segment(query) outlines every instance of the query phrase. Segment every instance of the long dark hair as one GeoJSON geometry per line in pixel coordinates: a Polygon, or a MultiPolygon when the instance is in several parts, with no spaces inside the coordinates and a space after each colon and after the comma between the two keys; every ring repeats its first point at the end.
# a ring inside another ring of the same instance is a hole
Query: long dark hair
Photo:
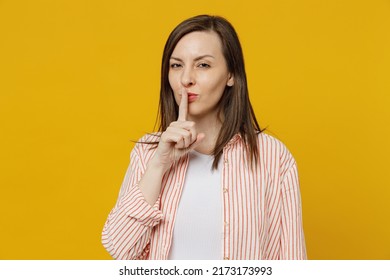
{"type": "Polygon", "coordinates": [[[222,114],[227,125],[223,125],[219,133],[213,152],[214,157],[213,168],[217,168],[219,159],[222,155],[224,146],[232,139],[234,135],[240,134],[247,148],[248,157],[251,163],[257,162],[259,157],[259,152],[257,142],[257,134],[262,132],[256,118],[249,99],[246,74],[242,49],[236,32],[232,25],[225,19],[219,16],[199,15],[188,19],[179,24],[170,34],[165,45],[162,59],[161,72],[161,81],[159,111],[159,124],[158,131],[163,132],[167,129],[171,122],[176,121],[178,117],[178,106],[175,101],[173,91],[170,85],[168,77],[169,71],[169,61],[174,49],[181,38],[187,34],[197,31],[214,31],[219,37],[222,43],[222,51],[226,61],[228,70],[234,76],[234,86],[226,86],[219,104],[219,109],[222,114]]]}

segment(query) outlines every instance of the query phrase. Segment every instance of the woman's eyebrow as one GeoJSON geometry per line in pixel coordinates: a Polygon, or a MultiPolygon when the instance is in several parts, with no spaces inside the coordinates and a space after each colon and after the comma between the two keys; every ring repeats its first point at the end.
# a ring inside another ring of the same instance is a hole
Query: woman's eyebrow
{"type": "MultiPolygon", "coordinates": [[[[197,61],[207,57],[215,58],[214,56],[206,54],[207,55],[202,55],[195,58],[194,61],[197,61]]],[[[182,62],[184,61],[180,58],[171,56],[170,59],[172,59],[182,62]]]]}

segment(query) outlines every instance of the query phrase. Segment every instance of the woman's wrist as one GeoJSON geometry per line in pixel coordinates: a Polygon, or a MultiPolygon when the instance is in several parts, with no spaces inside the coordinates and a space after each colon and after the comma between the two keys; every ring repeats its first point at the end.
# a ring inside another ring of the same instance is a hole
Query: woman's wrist
{"type": "Polygon", "coordinates": [[[161,172],[163,176],[168,169],[169,169],[172,164],[171,163],[167,164],[168,163],[163,163],[159,158],[159,157],[156,153],[151,159],[148,164],[148,168],[155,171],[156,172],[161,172]]]}

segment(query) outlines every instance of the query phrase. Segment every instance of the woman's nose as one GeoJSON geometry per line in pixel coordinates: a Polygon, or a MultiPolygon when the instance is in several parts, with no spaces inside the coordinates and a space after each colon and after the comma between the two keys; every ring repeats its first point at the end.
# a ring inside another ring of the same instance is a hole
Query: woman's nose
{"type": "Polygon", "coordinates": [[[191,86],[195,84],[195,80],[193,70],[190,68],[184,68],[182,73],[181,80],[182,85],[185,87],[191,86]]]}

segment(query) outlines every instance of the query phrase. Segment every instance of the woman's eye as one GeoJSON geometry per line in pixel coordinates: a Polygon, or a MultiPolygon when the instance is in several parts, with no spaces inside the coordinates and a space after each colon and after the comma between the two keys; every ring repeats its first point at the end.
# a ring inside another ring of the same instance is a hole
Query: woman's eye
{"type": "Polygon", "coordinates": [[[173,63],[169,66],[172,68],[177,68],[181,66],[181,65],[177,63],[173,63]]]}
{"type": "Polygon", "coordinates": [[[200,63],[198,66],[201,68],[208,68],[211,66],[209,64],[205,63],[200,63]]]}

